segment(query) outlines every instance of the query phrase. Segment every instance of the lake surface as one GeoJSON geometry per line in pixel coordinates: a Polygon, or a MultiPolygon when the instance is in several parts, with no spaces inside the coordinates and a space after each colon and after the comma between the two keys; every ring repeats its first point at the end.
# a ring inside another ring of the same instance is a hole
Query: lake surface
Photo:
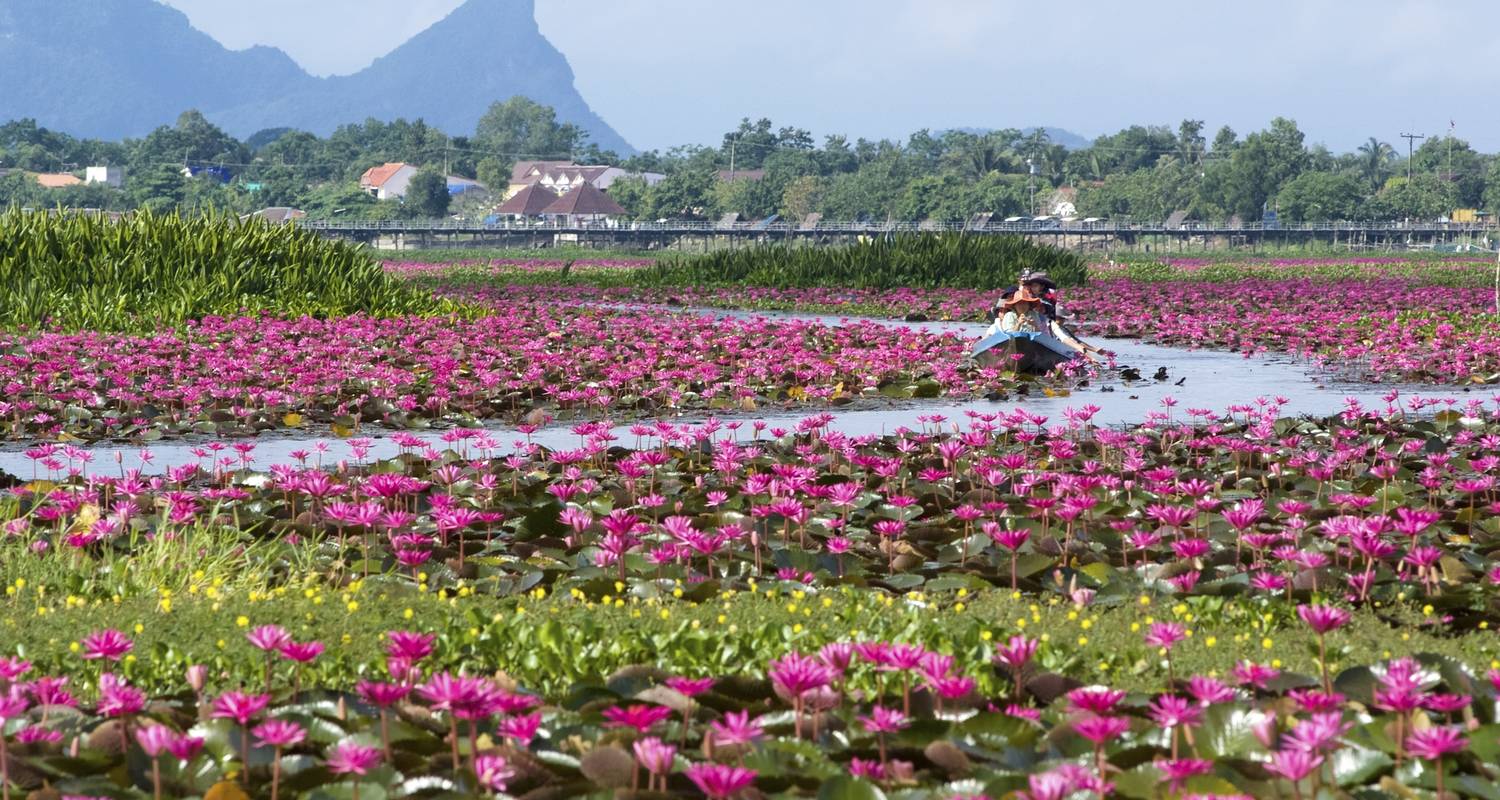
{"type": "MultiPolygon", "coordinates": [[[[1126,382],[1111,374],[1064,397],[1018,397],[996,402],[982,400],[878,401],[878,408],[862,403],[852,408],[806,408],[791,412],[769,409],[755,414],[716,414],[719,419],[765,420],[770,427],[792,427],[807,416],[825,411],[836,417],[832,427],[849,435],[888,434],[902,427],[920,428],[922,417],[940,414],[955,422],[966,422],[965,411],[992,413],[1022,408],[1061,423],[1064,409],[1093,405],[1101,409],[1092,419],[1099,425],[1123,425],[1142,422],[1150,412],[1164,411],[1169,398],[1177,403],[1173,413],[1180,420],[1188,407],[1221,411],[1262,398],[1285,397],[1284,415],[1328,416],[1340,412],[1351,398],[1368,407],[1384,406],[1384,397],[1396,390],[1405,398],[1453,399],[1460,403],[1497,394],[1495,387],[1478,387],[1471,393],[1455,387],[1360,383],[1334,380],[1327,370],[1283,355],[1245,356],[1237,353],[1158,346],[1135,340],[1119,339],[1094,342],[1115,352],[1117,365],[1135,367],[1146,379],[1126,382]],[[1160,382],[1149,377],[1161,366],[1168,370],[1168,379],[1160,382]]],[[[163,473],[169,467],[208,461],[192,453],[214,438],[154,442],[149,447],[150,463],[142,463],[140,445],[99,444],[86,448],[94,459],[87,469],[108,474],[139,467],[147,474],[163,473]]],[[[671,308],[672,312],[724,317],[814,321],[835,326],[860,319],[887,326],[957,334],[976,340],[988,326],[972,322],[913,322],[826,315],[671,308]]],[[[253,440],[252,466],[261,468],[292,461],[292,451],[309,450],[319,441],[328,448],[319,458],[325,466],[351,457],[349,444],[331,436],[265,435],[253,440]]],[[[550,448],[575,448],[581,439],[569,429],[573,423],[563,423],[532,433],[530,440],[550,448]]],[[[35,466],[17,444],[0,450],[0,470],[27,479],[34,475],[35,466]]],[[[360,435],[373,441],[368,458],[389,458],[400,452],[387,430],[367,426],[360,435]]],[[[507,450],[528,438],[508,425],[487,426],[507,450]]],[[[679,425],[704,421],[710,415],[700,412],[659,418],[679,425]]],[[[635,422],[618,426],[613,433],[623,445],[636,441],[629,429],[635,422]]],[[[439,430],[416,434],[440,447],[439,430]]],[[[746,423],[738,435],[748,439],[751,427],[746,423]]]]}

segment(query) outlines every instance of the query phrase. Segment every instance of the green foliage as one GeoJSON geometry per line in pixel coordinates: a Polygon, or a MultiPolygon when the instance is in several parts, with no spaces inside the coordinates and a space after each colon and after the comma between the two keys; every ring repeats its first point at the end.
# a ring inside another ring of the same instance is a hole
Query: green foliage
{"type": "Polygon", "coordinates": [[[1062,285],[1078,285],[1086,281],[1086,265],[1082,256],[1014,236],[967,236],[960,234],[910,234],[874,239],[853,245],[833,248],[791,247],[767,247],[719,251],[699,256],[666,260],[637,273],[644,284],[668,285],[743,284],[783,288],[825,286],[856,288],[901,288],[957,287],[991,289],[1014,283],[1021,271],[1045,270],[1062,285]]]}
{"type": "Polygon", "coordinates": [[[1291,221],[1349,220],[1360,218],[1361,204],[1364,192],[1359,180],[1355,176],[1322,172],[1306,172],[1287,182],[1277,195],[1276,203],[1281,217],[1291,221]]]}
{"type": "Polygon", "coordinates": [[[355,313],[390,315],[437,312],[447,305],[392,278],[367,253],[351,245],[328,241],[295,226],[274,226],[260,221],[242,222],[214,213],[191,217],[138,212],[116,221],[97,215],[13,212],[0,213],[0,326],[45,326],[96,330],[149,329],[207,315],[262,312],[322,316],[355,313]]]}
{"type": "Polygon", "coordinates": [[[410,182],[406,197],[406,204],[410,212],[421,218],[441,218],[446,216],[451,202],[451,196],[448,191],[446,178],[442,173],[432,170],[424,170],[417,173],[410,182]]]}
{"type": "Polygon", "coordinates": [[[505,101],[494,103],[479,121],[474,139],[476,144],[507,162],[524,159],[559,159],[569,157],[583,142],[584,134],[577,126],[558,122],[553,109],[521,96],[517,96],[505,101]]]}

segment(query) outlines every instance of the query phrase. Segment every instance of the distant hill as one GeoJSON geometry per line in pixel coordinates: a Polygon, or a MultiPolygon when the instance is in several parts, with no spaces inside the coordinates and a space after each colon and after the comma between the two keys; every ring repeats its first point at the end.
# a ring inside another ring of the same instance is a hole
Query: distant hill
{"type": "Polygon", "coordinates": [[[192,107],[240,138],[267,128],[294,127],[325,135],[339,125],[368,119],[421,118],[438,128],[457,134],[471,133],[490,104],[519,94],[556,109],[559,119],[580,126],[599,147],[630,153],[634,149],[590,108],[574,86],[574,77],[566,58],[542,35],[535,19],[534,0],[470,0],[444,19],[355,75],[327,78],[312,77],[280,50],[264,47],[232,52],[192,26],[184,14],[153,0],[0,0],[0,120],[34,117],[41,125],[81,136],[115,139],[141,136],[192,107]]]}
{"type": "MultiPolygon", "coordinates": [[[[1092,140],[1062,128],[1042,126],[1052,143],[1061,145],[1069,150],[1083,149],[1091,146],[1092,140]]],[[[969,127],[959,127],[950,130],[977,135],[981,135],[997,130],[993,128],[969,127]]],[[[1029,135],[1038,128],[1034,126],[1021,129],[1024,135],[1029,135]]]]}

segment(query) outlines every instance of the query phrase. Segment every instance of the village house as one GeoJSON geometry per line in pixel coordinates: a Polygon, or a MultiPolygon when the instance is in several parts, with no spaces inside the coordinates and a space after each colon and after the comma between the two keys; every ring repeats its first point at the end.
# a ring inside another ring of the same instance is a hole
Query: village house
{"type": "Polygon", "coordinates": [[[415,166],[401,162],[393,162],[370,168],[360,178],[360,188],[380,200],[401,199],[405,197],[412,179],[419,172],[415,166]]]}
{"type": "Polygon", "coordinates": [[[124,181],[124,169],[116,166],[91,166],[86,168],[85,175],[85,184],[102,184],[114,188],[122,188],[124,181]]]}
{"type": "Polygon", "coordinates": [[[643,179],[649,185],[654,185],[665,179],[665,175],[657,173],[633,173],[618,167],[602,165],[580,165],[567,161],[519,161],[514,167],[505,198],[510,199],[529,186],[539,186],[557,195],[563,195],[586,183],[602,191],[606,191],[618,180],[629,177],[643,179]]]}
{"type": "Polygon", "coordinates": [[[58,189],[73,186],[81,185],[85,182],[75,175],[64,173],[39,173],[33,177],[41,187],[48,189],[58,189]]]}

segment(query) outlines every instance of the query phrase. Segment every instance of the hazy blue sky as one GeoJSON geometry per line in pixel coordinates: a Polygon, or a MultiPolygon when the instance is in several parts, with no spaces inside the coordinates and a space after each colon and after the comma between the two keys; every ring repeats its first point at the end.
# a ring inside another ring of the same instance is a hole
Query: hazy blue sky
{"type": "MultiPolygon", "coordinates": [[[[1500,4],[1489,0],[1261,0],[1252,4],[1175,0],[1073,0],[1067,3],[1005,0],[758,0],[750,4],[709,0],[537,0],[541,30],[569,58],[584,97],[638,148],[714,142],[747,114],[826,133],[899,138],[919,128],[1053,125],[1091,137],[1133,123],[1173,124],[1186,116],[1232,126],[1243,135],[1278,114],[1295,118],[1311,140],[1347,151],[1372,134],[1401,146],[1400,132],[1443,134],[1453,119],[1457,134],[1485,150],[1500,149],[1500,115],[1487,96],[1500,65],[1500,4]]],[[[196,25],[231,47],[274,44],[317,74],[354,72],[455,8],[462,0],[164,0],[188,13],[196,25]]]]}

